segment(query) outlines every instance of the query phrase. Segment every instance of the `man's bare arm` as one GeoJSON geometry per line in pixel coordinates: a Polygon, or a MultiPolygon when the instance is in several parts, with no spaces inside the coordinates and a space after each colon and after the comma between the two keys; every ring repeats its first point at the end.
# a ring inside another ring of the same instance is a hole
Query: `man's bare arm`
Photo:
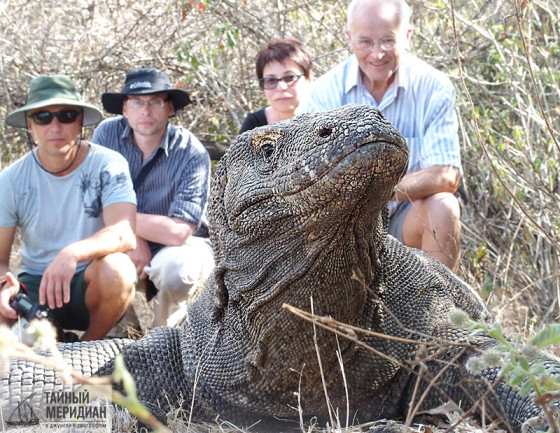
{"type": "Polygon", "coordinates": [[[395,195],[392,199],[401,201],[412,200],[418,200],[432,195],[439,192],[443,192],[456,193],[460,180],[459,171],[456,167],[448,166],[436,165],[405,175],[397,186],[395,195]]]}
{"type": "Polygon", "coordinates": [[[12,227],[0,227],[0,314],[4,319],[0,319],[0,323],[4,323],[6,319],[13,319],[17,318],[17,314],[9,305],[9,299],[19,291],[19,285],[15,283],[14,278],[12,278],[8,275],[10,258],[16,231],[16,226],[12,227]]]}
{"type": "Polygon", "coordinates": [[[159,215],[155,215],[139,213],[137,216],[137,227],[136,234],[143,239],[165,245],[176,246],[184,244],[188,238],[193,234],[196,229],[196,225],[185,221],[175,217],[170,217],[159,215]]]}
{"type": "Polygon", "coordinates": [[[76,271],[77,264],[101,258],[109,254],[121,252],[126,252],[135,248],[136,242],[134,231],[136,223],[136,206],[129,203],[117,203],[104,207],[103,212],[105,227],[88,238],[75,242],[63,248],[49,265],[43,275],[39,289],[39,300],[42,305],[48,302],[49,308],[62,307],[63,303],[70,302],[70,282],[76,271]]]}
{"type": "Polygon", "coordinates": [[[15,236],[16,230],[16,226],[12,227],[0,227],[0,276],[4,275],[5,273],[9,271],[9,262],[15,236]]]}
{"type": "Polygon", "coordinates": [[[83,262],[93,260],[114,252],[126,252],[135,248],[135,237],[134,232],[136,225],[136,209],[135,205],[128,203],[117,203],[105,207],[103,210],[103,218],[106,226],[90,237],[73,243],[62,249],[75,256],[78,262],[83,262]]]}

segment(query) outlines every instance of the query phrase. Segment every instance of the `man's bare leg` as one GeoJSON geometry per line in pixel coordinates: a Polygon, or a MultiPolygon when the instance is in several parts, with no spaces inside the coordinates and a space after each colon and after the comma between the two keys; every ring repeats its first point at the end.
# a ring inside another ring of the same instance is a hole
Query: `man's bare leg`
{"type": "Polygon", "coordinates": [[[85,270],[85,282],[87,286],[85,294],[85,301],[90,317],[89,327],[80,339],[84,341],[102,339],[116,324],[124,314],[131,303],[135,294],[136,271],[132,262],[125,253],[115,253],[93,261],[85,270]]]}
{"type": "Polygon", "coordinates": [[[402,230],[404,243],[409,246],[420,249],[438,260],[453,270],[457,269],[461,248],[461,236],[460,207],[457,198],[449,193],[438,193],[421,200],[414,201],[404,220],[402,230]]]}

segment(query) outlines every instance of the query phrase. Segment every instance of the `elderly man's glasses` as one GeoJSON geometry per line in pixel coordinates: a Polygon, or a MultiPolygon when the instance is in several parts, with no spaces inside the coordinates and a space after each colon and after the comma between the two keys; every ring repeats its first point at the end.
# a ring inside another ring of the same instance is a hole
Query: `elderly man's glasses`
{"type": "Polygon", "coordinates": [[[138,110],[142,109],[146,106],[151,109],[162,109],[169,100],[170,99],[160,99],[162,98],[146,100],[131,98],[132,99],[127,99],[126,103],[134,110],[138,110]]]}
{"type": "Polygon", "coordinates": [[[57,118],[60,123],[66,124],[70,124],[76,121],[82,111],[67,109],[69,110],[62,110],[57,112],[43,111],[36,112],[28,115],[28,117],[32,119],[35,124],[40,125],[45,125],[50,124],[55,117],[57,118]]]}
{"type": "Polygon", "coordinates": [[[299,79],[305,75],[305,73],[294,75],[296,74],[290,74],[279,78],[273,77],[266,77],[259,79],[259,83],[261,88],[269,90],[276,89],[279,82],[282,81],[288,86],[286,87],[291,87],[296,84],[299,79]]]}
{"type": "Polygon", "coordinates": [[[354,45],[361,51],[366,52],[372,51],[374,47],[377,43],[381,51],[390,51],[394,49],[397,45],[397,41],[392,38],[388,38],[377,41],[370,39],[365,39],[359,38],[361,39],[353,40],[354,45]]]}

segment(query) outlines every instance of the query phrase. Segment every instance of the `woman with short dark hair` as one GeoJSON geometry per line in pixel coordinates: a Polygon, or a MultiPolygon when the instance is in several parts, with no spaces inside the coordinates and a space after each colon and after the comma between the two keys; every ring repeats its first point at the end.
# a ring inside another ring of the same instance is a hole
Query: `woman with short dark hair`
{"type": "Polygon", "coordinates": [[[302,95],[313,77],[311,55],[299,40],[291,38],[273,40],[261,48],[256,57],[256,71],[260,86],[264,93],[269,105],[247,115],[240,130],[240,134],[253,128],[293,117],[302,95]]]}

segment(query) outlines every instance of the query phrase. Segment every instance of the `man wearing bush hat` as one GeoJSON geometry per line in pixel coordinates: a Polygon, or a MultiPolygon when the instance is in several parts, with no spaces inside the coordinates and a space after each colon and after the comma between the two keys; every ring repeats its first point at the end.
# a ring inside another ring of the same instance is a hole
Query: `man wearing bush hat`
{"type": "Polygon", "coordinates": [[[41,75],[30,82],[26,105],[8,114],[6,124],[20,128],[26,128],[31,147],[35,142],[36,147],[0,173],[0,323],[12,324],[18,316],[8,301],[22,289],[27,292],[32,301],[48,306],[58,324],[66,329],[83,330],[82,340],[101,339],[118,322],[132,301],[136,277],[133,264],[125,253],[135,247],[134,231],[136,208],[136,200],[126,161],[119,153],[81,140],[82,126],[95,126],[101,119],[101,113],[96,107],[83,101],[71,80],[63,75],[41,75]],[[9,271],[9,261],[17,227],[21,233],[24,245],[21,250],[22,270],[17,281],[9,271]]]}
{"type": "Polygon", "coordinates": [[[95,130],[92,141],[120,152],[128,161],[138,200],[137,231],[137,248],[128,253],[135,264],[140,282],[147,292],[148,298],[157,293],[154,324],[158,326],[165,325],[168,318],[181,302],[189,300],[198,286],[210,273],[215,264],[207,234],[206,211],[210,179],[210,159],[206,150],[197,138],[185,128],[172,125],[168,119],[191,102],[187,92],[172,87],[168,75],[154,68],[141,68],[127,74],[122,92],[102,94],[102,102],[106,111],[120,116],[105,120],[95,130]]]}

